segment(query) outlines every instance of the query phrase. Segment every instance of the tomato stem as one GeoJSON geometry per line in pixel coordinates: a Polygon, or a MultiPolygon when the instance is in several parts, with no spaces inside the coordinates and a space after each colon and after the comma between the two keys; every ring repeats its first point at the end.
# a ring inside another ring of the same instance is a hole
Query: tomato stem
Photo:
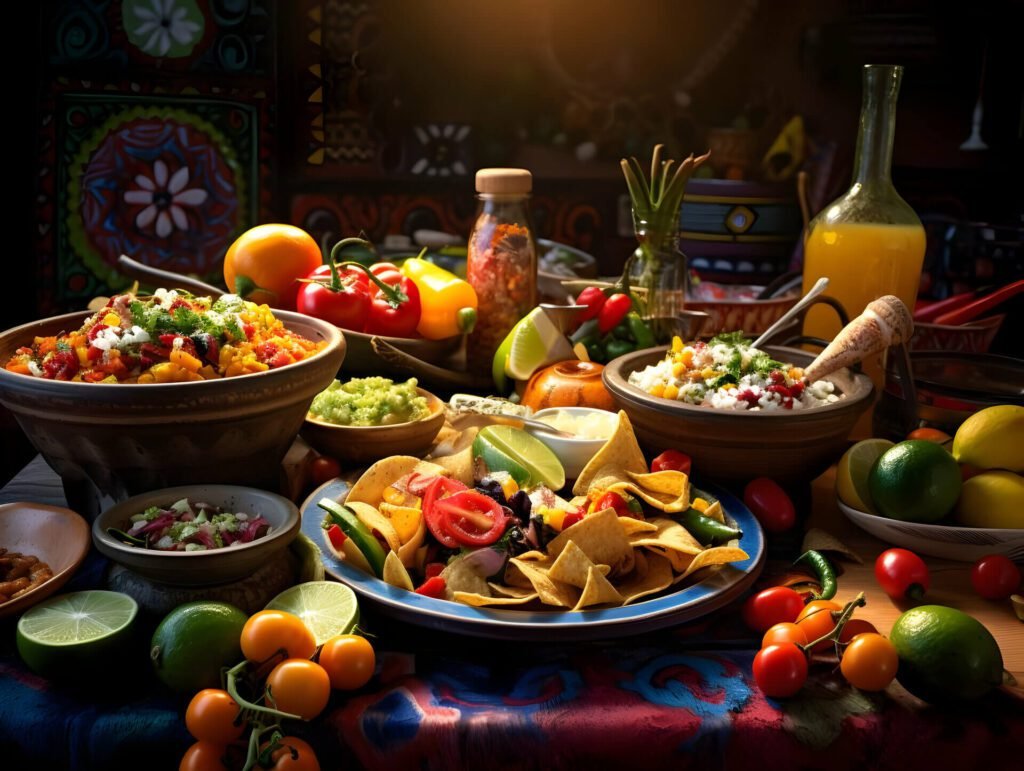
{"type": "Polygon", "coordinates": [[[852,616],[856,608],[866,606],[866,601],[864,592],[860,592],[855,599],[847,603],[836,620],[832,630],[819,638],[809,642],[801,647],[805,654],[809,654],[818,644],[830,640],[838,644],[838,641],[844,626],[852,616]]]}
{"type": "Polygon", "coordinates": [[[228,670],[226,677],[227,691],[239,706],[255,713],[269,714],[277,718],[282,718],[302,720],[301,716],[255,704],[241,697],[237,688],[236,677],[247,669],[249,662],[244,661],[228,670]]]}
{"type": "Polygon", "coordinates": [[[350,266],[363,270],[371,281],[379,288],[380,292],[389,304],[394,308],[398,308],[404,303],[409,301],[408,295],[400,288],[400,284],[388,285],[372,272],[370,268],[356,261],[347,261],[340,264],[343,266],[350,266]]]}

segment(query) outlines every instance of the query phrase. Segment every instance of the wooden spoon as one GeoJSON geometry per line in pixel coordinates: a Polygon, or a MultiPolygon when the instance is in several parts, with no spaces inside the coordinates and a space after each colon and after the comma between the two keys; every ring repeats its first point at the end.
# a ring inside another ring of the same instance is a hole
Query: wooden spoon
{"type": "Polygon", "coordinates": [[[152,267],[134,260],[126,255],[122,254],[117,261],[121,273],[129,277],[151,284],[155,284],[169,288],[179,288],[200,296],[210,296],[215,298],[224,294],[227,290],[206,283],[200,280],[152,267]]]}

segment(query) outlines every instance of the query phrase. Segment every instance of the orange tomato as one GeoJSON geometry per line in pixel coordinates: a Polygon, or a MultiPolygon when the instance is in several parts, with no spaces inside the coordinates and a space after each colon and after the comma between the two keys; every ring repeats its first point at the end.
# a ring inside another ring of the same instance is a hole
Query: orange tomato
{"type": "Polygon", "coordinates": [[[339,635],[325,642],[320,652],[319,663],[328,673],[332,687],[341,690],[355,690],[366,684],[372,676],[375,668],[375,654],[372,646],[366,638],[356,635],[339,635]]]}
{"type": "MultiPolygon", "coordinates": [[[[275,771],[320,771],[320,766],[317,758],[311,746],[306,742],[294,736],[285,736],[280,739],[279,747],[270,754],[271,761],[275,764],[271,767],[275,771]]],[[[271,746],[267,743],[261,747],[261,753],[271,746]]]]}
{"type": "Polygon", "coordinates": [[[286,653],[287,657],[307,659],[312,656],[316,648],[315,637],[298,616],[283,611],[275,610],[265,610],[258,612],[249,618],[243,627],[240,640],[241,650],[246,659],[255,663],[265,662],[272,656],[282,650],[286,653]]]}
{"type": "Polygon", "coordinates": [[[179,771],[228,771],[229,766],[225,762],[227,751],[226,746],[207,741],[198,741],[190,746],[179,763],[179,771]]]}
{"type": "Polygon", "coordinates": [[[244,233],[229,247],[224,260],[224,278],[228,289],[251,301],[287,310],[295,310],[297,293],[301,284],[296,280],[305,278],[323,262],[319,245],[308,233],[295,226],[283,224],[266,224],[254,227],[244,233]]]}
{"type": "Polygon", "coordinates": [[[240,737],[245,727],[245,720],[238,720],[240,707],[226,691],[219,689],[203,689],[194,696],[187,708],[185,719],[187,729],[198,741],[206,741],[221,745],[227,745],[240,737]]]}
{"type": "Polygon", "coordinates": [[[863,619],[851,618],[844,626],[839,636],[839,643],[848,643],[855,637],[860,634],[869,633],[877,633],[877,628],[870,622],[863,619]]]}
{"type": "Polygon", "coordinates": [[[897,650],[889,640],[879,634],[866,633],[855,636],[845,651],[840,664],[841,672],[850,684],[859,689],[867,691],[879,691],[885,689],[896,675],[899,662],[897,650]]]}
{"type": "Polygon", "coordinates": [[[804,629],[794,623],[782,622],[774,625],[766,631],[762,640],[762,648],[772,644],[791,643],[802,646],[807,644],[808,640],[804,629]]]}
{"type": "MultiPolygon", "coordinates": [[[[807,604],[797,617],[796,623],[806,635],[808,642],[812,642],[832,631],[835,627],[835,621],[831,613],[842,611],[842,606],[837,603],[826,600],[816,600],[807,604]]],[[[812,651],[819,652],[827,649],[832,643],[825,641],[815,645],[812,651]]]]}
{"type": "Polygon", "coordinates": [[[279,663],[267,677],[267,705],[284,712],[300,716],[305,720],[310,720],[320,714],[326,706],[330,696],[331,688],[330,678],[325,670],[318,664],[307,659],[292,658],[279,663]]]}
{"type": "Polygon", "coordinates": [[[907,440],[919,440],[930,441],[939,444],[944,444],[952,440],[951,436],[937,429],[926,427],[913,430],[906,437],[907,440]]]}

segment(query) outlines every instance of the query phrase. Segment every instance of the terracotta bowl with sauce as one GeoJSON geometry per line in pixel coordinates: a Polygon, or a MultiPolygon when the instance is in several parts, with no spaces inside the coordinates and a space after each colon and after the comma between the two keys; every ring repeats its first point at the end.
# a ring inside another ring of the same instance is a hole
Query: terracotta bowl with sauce
{"type": "Polygon", "coordinates": [[[521,403],[535,411],[556,407],[589,407],[613,411],[617,409],[614,401],[602,379],[604,365],[576,360],[567,360],[544,368],[535,373],[528,382],[522,395],[521,403]]]}

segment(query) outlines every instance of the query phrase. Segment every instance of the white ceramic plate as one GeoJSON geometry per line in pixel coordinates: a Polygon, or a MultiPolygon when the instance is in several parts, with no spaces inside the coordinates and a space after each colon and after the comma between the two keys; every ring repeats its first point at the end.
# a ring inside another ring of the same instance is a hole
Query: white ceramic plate
{"type": "Polygon", "coordinates": [[[514,640],[564,640],[607,639],[634,635],[682,623],[707,614],[727,605],[745,592],[760,575],[765,560],[765,538],[759,524],[749,510],[734,496],[714,488],[705,488],[720,500],[728,518],[744,532],[739,545],[749,556],[747,560],[697,572],[697,581],[643,601],[617,608],[577,611],[531,611],[472,607],[458,603],[425,597],[393,586],[339,560],[324,546],[323,511],[316,505],[324,496],[342,503],[350,488],[348,482],[338,479],[326,483],[312,493],[302,505],[302,531],[320,546],[326,573],[353,588],[361,598],[374,602],[383,613],[416,625],[474,636],[514,640]]]}
{"type": "Polygon", "coordinates": [[[991,554],[1002,554],[1017,562],[1024,560],[1024,529],[973,528],[941,524],[922,524],[891,519],[855,509],[838,500],[838,506],[845,516],[862,529],[883,541],[923,554],[946,559],[971,562],[991,554]]]}

